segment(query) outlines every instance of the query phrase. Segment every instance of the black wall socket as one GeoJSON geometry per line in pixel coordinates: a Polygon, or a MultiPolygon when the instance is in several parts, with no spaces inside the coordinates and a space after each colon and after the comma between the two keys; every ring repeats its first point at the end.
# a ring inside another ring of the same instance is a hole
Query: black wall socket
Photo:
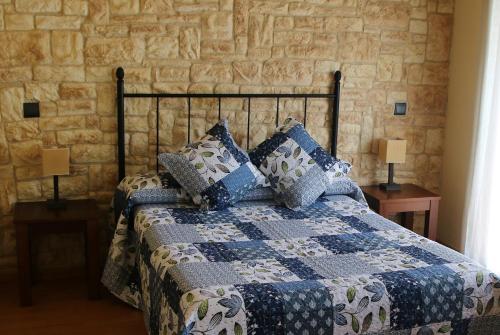
{"type": "Polygon", "coordinates": [[[39,102],[37,101],[33,102],[27,102],[23,103],[23,112],[24,118],[33,118],[40,117],[40,115],[39,102]]]}
{"type": "Polygon", "coordinates": [[[406,115],[407,107],[407,103],[401,102],[395,104],[394,115],[401,116],[406,115]]]}

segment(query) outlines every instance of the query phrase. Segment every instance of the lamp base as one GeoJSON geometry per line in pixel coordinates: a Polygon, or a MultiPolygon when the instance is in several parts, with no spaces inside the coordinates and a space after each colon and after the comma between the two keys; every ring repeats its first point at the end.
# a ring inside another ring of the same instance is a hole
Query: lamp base
{"type": "Polygon", "coordinates": [[[379,188],[387,192],[395,191],[399,191],[401,190],[401,186],[400,184],[392,183],[381,183],[380,185],[379,183],[379,188]]]}
{"type": "Polygon", "coordinates": [[[65,209],[67,205],[67,201],[64,199],[60,199],[56,200],[52,199],[48,199],[46,202],[48,210],[49,209],[54,210],[65,209]]]}

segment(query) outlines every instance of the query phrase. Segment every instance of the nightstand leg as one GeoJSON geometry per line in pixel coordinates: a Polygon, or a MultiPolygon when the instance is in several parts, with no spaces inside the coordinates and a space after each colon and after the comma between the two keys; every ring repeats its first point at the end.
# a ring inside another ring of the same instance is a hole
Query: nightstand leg
{"type": "Polygon", "coordinates": [[[87,281],[89,299],[99,299],[100,295],[99,291],[100,283],[99,249],[98,221],[88,221],[86,228],[86,249],[87,281]]]}
{"type": "Polygon", "coordinates": [[[37,271],[36,264],[36,257],[31,257],[32,254],[33,256],[33,243],[30,242],[29,245],[30,264],[30,278],[31,286],[35,285],[36,283],[36,275],[37,271]]]}
{"type": "Polygon", "coordinates": [[[431,200],[430,204],[430,208],[429,210],[425,212],[425,225],[424,236],[434,241],[436,240],[437,236],[438,211],[439,205],[439,200],[431,200]]]}
{"type": "Polygon", "coordinates": [[[32,277],[31,272],[30,239],[29,227],[25,224],[16,224],[16,235],[18,266],[18,280],[20,303],[21,306],[28,306],[32,305],[31,283],[32,277]]]}

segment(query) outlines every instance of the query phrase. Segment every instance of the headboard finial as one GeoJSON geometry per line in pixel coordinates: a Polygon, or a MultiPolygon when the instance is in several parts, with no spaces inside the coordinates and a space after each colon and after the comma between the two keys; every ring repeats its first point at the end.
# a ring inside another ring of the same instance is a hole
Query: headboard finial
{"type": "Polygon", "coordinates": [[[341,80],[342,76],[341,71],[336,71],[334,75],[335,81],[337,81],[337,82],[341,80]]]}
{"type": "Polygon", "coordinates": [[[122,67],[118,67],[116,71],[117,80],[118,79],[123,80],[124,78],[124,69],[122,67]]]}

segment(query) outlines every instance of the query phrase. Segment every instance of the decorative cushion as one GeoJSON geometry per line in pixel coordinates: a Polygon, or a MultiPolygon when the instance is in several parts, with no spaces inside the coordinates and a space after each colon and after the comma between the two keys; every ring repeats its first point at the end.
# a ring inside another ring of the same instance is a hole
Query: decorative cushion
{"type": "Polygon", "coordinates": [[[228,129],[226,120],[222,120],[209,130],[205,136],[198,141],[187,145],[177,153],[165,153],[159,155],[159,160],[178,182],[191,196],[195,204],[200,204],[202,209],[217,210],[223,209],[233,204],[242,198],[249,191],[259,184],[265,184],[265,177],[252,165],[246,152],[241,149],[235,142],[228,129]]]}
{"type": "Polygon", "coordinates": [[[278,128],[273,136],[263,142],[250,152],[249,156],[253,164],[266,176],[275,192],[279,195],[278,200],[283,202],[291,209],[296,210],[310,205],[319,197],[336,178],[344,176],[348,173],[351,167],[349,163],[335,159],[318,144],[306,131],[301,123],[292,118],[288,118],[283,125],[278,128]]]}

